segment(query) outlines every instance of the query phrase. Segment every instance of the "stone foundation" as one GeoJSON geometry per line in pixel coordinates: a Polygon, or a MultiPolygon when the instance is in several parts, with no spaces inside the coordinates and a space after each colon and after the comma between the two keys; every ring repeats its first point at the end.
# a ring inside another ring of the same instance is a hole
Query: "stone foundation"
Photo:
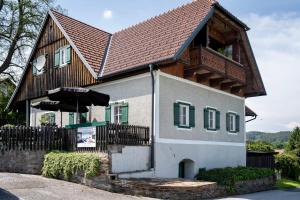
{"type": "Polygon", "coordinates": [[[47,153],[44,151],[19,151],[13,150],[15,151],[6,151],[0,152],[0,172],[22,173],[29,174],[41,174],[42,164],[43,166],[44,155],[47,153]]]}

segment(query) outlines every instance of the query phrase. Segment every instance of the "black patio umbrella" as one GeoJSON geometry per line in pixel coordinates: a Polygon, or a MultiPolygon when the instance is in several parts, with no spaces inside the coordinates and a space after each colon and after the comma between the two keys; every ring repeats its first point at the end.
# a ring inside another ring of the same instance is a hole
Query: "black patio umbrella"
{"type": "Polygon", "coordinates": [[[77,110],[77,107],[73,105],[67,104],[57,101],[42,101],[37,103],[36,103],[32,105],[32,107],[40,110],[51,111],[60,111],[61,113],[61,128],[62,126],[62,112],[70,112],[85,113],[89,111],[87,107],[85,106],[79,106],[77,110]]]}
{"type": "MultiPolygon", "coordinates": [[[[53,111],[70,112],[77,112],[77,107],[73,105],[67,104],[57,101],[42,101],[32,105],[32,107],[41,110],[53,111]]],[[[85,113],[89,111],[87,107],[85,106],[79,106],[78,112],[81,113],[85,113]]]]}
{"type": "Polygon", "coordinates": [[[110,97],[108,95],[94,91],[89,89],[82,88],[60,87],[62,88],[58,88],[51,90],[48,91],[48,98],[53,101],[58,101],[66,103],[77,106],[77,104],[84,106],[89,106],[93,105],[98,106],[108,106],[109,104],[110,97]]]}
{"type": "MultiPolygon", "coordinates": [[[[84,88],[63,87],[59,88],[58,88],[51,90],[48,91],[48,98],[53,101],[58,101],[75,106],[76,106],[78,110],[80,106],[92,106],[90,105],[99,106],[108,106],[109,104],[110,97],[108,95],[84,88]]],[[[77,114],[77,123],[79,119],[77,114]]]]}

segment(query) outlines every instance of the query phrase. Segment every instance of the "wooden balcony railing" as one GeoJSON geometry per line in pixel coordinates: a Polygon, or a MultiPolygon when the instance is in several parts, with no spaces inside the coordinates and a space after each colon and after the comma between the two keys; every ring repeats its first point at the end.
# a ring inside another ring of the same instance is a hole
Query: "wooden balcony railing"
{"type": "Polygon", "coordinates": [[[192,67],[200,66],[210,71],[216,72],[223,75],[228,78],[236,80],[242,83],[246,83],[246,79],[245,70],[241,64],[232,60],[221,54],[209,48],[201,47],[202,48],[193,49],[190,53],[190,63],[192,67]]]}

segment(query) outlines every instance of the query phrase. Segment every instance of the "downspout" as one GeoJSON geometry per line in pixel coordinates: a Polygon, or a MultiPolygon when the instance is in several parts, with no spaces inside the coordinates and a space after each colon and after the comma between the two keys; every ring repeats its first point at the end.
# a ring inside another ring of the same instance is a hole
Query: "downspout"
{"type": "Polygon", "coordinates": [[[155,140],[154,133],[154,95],[155,89],[154,91],[155,84],[153,70],[154,65],[152,64],[149,65],[151,77],[152,93],[152,98],[151,102],[152,106],[151,121],[151,163],[150,161],[151,165],[151,168],[154,168],[154,138],[155,140]]]}

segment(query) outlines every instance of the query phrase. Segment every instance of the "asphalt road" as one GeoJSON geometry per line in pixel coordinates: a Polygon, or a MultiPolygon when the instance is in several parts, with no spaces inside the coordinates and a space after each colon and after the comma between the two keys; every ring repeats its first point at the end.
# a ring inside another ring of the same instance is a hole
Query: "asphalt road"
{"type": "Polygon", "coordinates": [[[218,199],[221,200],[300,200],[300,190],[298,189],[299,190],[288,191],[278,190],[274,190],[262,192],[255,193],[243,195],[224,198],[218,199]]]}
{"type": "Polygon", "coordinates": [[[105,191],[91,188],[81,185],[53,179],[49,179],[39,176],[18,174],[6,173],[0,173],[0,200],[65,200],[146,200],[150,200],[150,198],[137,197],[107,192],[105,191]]]}
{"type": "MultiPolygon", "coordinates": [[[[53,179],[49,179],[39,176],[18,174],[8,173],[0,173],[0,200],[149,200],[152,198],[137,197],[113,193],[108,192],[101,190],[91,188],[81,185],[58,180],[53,179]]],[[[275,190],[244,195],[225,198],[219,200],[300,200],[300,189],[296,191],[287,191],[275,190]]]]}

